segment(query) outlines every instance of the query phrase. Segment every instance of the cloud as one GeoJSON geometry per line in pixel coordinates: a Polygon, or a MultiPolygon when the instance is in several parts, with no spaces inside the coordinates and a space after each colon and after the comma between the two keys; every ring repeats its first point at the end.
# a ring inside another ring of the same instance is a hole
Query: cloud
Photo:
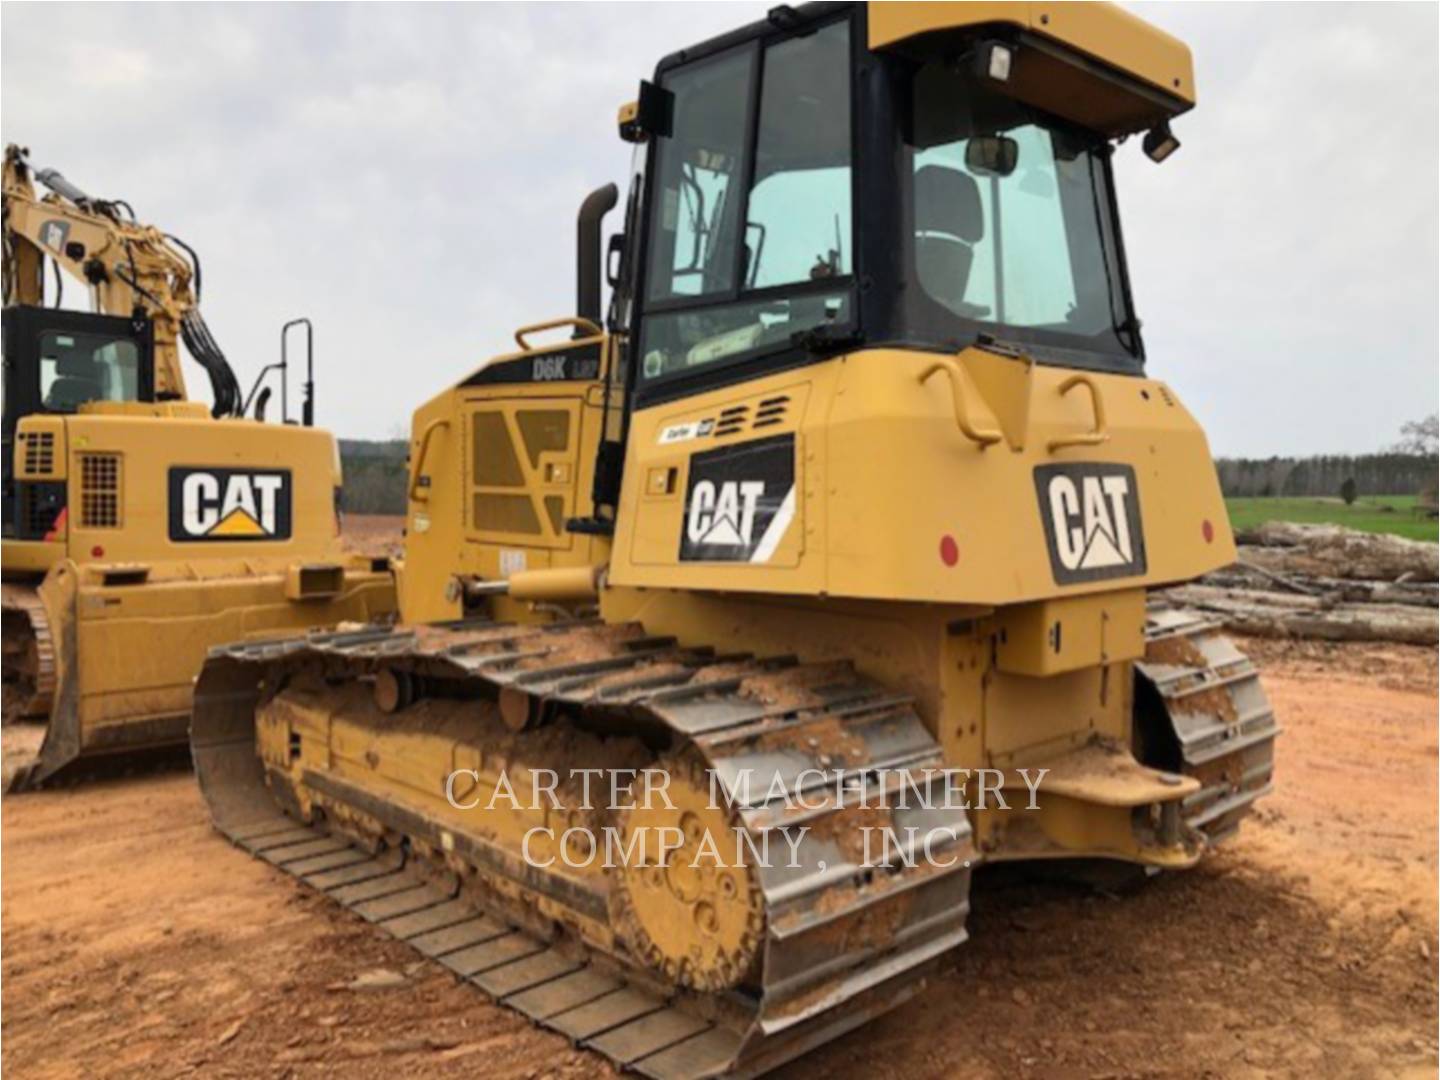
{"type": "MultiPolygon", "coordinates": [[[[615,137],[615,112],[663,55],[764,14],[766,5],[5,5],[0,44],[3,135],[98,194],[129,198],[142,217],[188,240],[205,258],[205,315],[245,382],[277,353],[279,323],[301,313],[316,319],[320,420],[347,436],[386,436],[419,404],[510,343],[514,327],[571,311],[575,211],[588,189],[626,176],[630,149],[615,137]]],[[[1391,442],[1401,421],[1433,409],[1437,395],[1436,8],[1432,6],[1327,6],[1317,18],[1298,17],[1294,5],[1135,5],[1138,13],[1189,41],[1196,53],[1200,106],[1176,125],[1184,149],[1157,169],[1129,142],[1116,157],[1129,258],[1154,375],[1172,383],[1206,426],[1218,454],[1366,450],[1391,442]]]]}

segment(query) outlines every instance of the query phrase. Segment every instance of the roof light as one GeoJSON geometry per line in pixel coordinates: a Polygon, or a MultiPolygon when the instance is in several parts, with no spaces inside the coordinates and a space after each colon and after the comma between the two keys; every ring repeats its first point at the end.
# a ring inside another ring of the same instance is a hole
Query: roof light
{"type": "Polygon", "coordinates": [[[1163,122],[1146,133],[1143,142],[1143,150],[1148,157],[1157,164],[1162,162],[1179,149],[1181,144],[1171,131],[1167,122],[1163,122]]]}
{"type": "Polygon", "coordinates": [[[982,69],[989,78],[1001,82],[1007,82],[1011,74],[1014,56],[1013,51],[1008,45],[997,43],[988,43],[981,48],[982,69]]]}

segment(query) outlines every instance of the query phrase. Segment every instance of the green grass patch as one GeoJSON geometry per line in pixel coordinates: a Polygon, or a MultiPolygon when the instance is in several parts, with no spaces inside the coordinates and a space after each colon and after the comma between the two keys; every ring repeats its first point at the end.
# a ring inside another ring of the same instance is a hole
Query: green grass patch
{"type": "Polygon", "coordinates": [[[1440,541],[1440,524],[1428,518],[1419,510],[1417,496],[1363,496],[1347,507],[1341,499],[1312,497],[1232,498],[1226,500],[1233,529],[1240,530],[1271,521],[1340,525],[1367,532],[1392,534],[1411,539],[1435,542],[1440,541]]]}

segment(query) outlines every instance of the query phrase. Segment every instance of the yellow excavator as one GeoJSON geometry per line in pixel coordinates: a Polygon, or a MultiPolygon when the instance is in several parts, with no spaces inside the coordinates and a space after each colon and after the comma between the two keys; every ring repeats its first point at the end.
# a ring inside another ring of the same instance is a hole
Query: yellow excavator
{"type": "Polygon", "coordinates": [[[414,413],[399,626],[215,650],[197,682],[191,751],[217,827],[235,843],[322,891],[502,1002],[625,1068],[658,1078],[762,1073],[905,1003],[965,935],[972,869],[1019,860],[1112,860],[1151,872],[1189,868],[1270,790],[1276,725],[1252,665],[1209,620],[1153,601],[1149,593],[1232,562],[1236,552],[1204,434],[1172,389],[1149,375],[1128,281],[1111,160],[1132,136],[1158,162],[1179,147],[1170,125],[1195,102],[1189,49],[1121,9],[1099,4],[881,3],[778,6],[763,20],[665,57],[618,121],[635,154],[622,231],[603,247],[600,219],[620,200],[613,184],[588,196],[579,214],[577,315],[518,330],[515,349],[468,374],[414,413]]]}
{"type": "Polygon", "coordinates": [[[310,348],[310,323],[282,329],[282,361],[263,370],[247,398],[199,312],[201,277],[199,258],[183,242],[137,220],[128,202],[91,197],[54,170],[32,168],[25,150],[11,144],[4,156],[3,660],[5,722],[44,722],[40,753],[11,778],[11,789],[51,779],[80,759],[186,743],[192,685],[209,647],[225,641],[371,620],[395,610],[393,579],[386,560],[347,555],[338,536],[340,465],[334,438],[313,426],[313,368],[308,371],[299,423],[288,417],[288,341],[302,331],[310,348]],[[214,408],[187,400],[180,350],[182,342],[210,379],[214,408]],[[89,292],[91,311],[61,308],[66,277],[89,292]],[[263,423],[277,370],[283,405],[279,423],[263,423]],[[43,302],[47,264],[54,269],[53,307],[43,302]]]}

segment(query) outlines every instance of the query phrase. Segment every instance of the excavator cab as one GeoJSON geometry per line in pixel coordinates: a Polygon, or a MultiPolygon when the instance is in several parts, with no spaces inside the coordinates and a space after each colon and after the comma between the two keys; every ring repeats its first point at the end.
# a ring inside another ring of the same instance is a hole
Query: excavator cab
{"type": "Polygon", "coordinates": [[[4,310],[3,349],[4,395],[3,418],[3,533],[6,538],[40,539],[53,527],[55,506],[44,512],[34,513],[43,503],[23,497],[15,485],[14,458],[17,432],[21,419],[38,414],[75,414],[82,405],[94,402],[149,402],[154,400],[153,342],[149,320],[17,304],[4,310]]]}

